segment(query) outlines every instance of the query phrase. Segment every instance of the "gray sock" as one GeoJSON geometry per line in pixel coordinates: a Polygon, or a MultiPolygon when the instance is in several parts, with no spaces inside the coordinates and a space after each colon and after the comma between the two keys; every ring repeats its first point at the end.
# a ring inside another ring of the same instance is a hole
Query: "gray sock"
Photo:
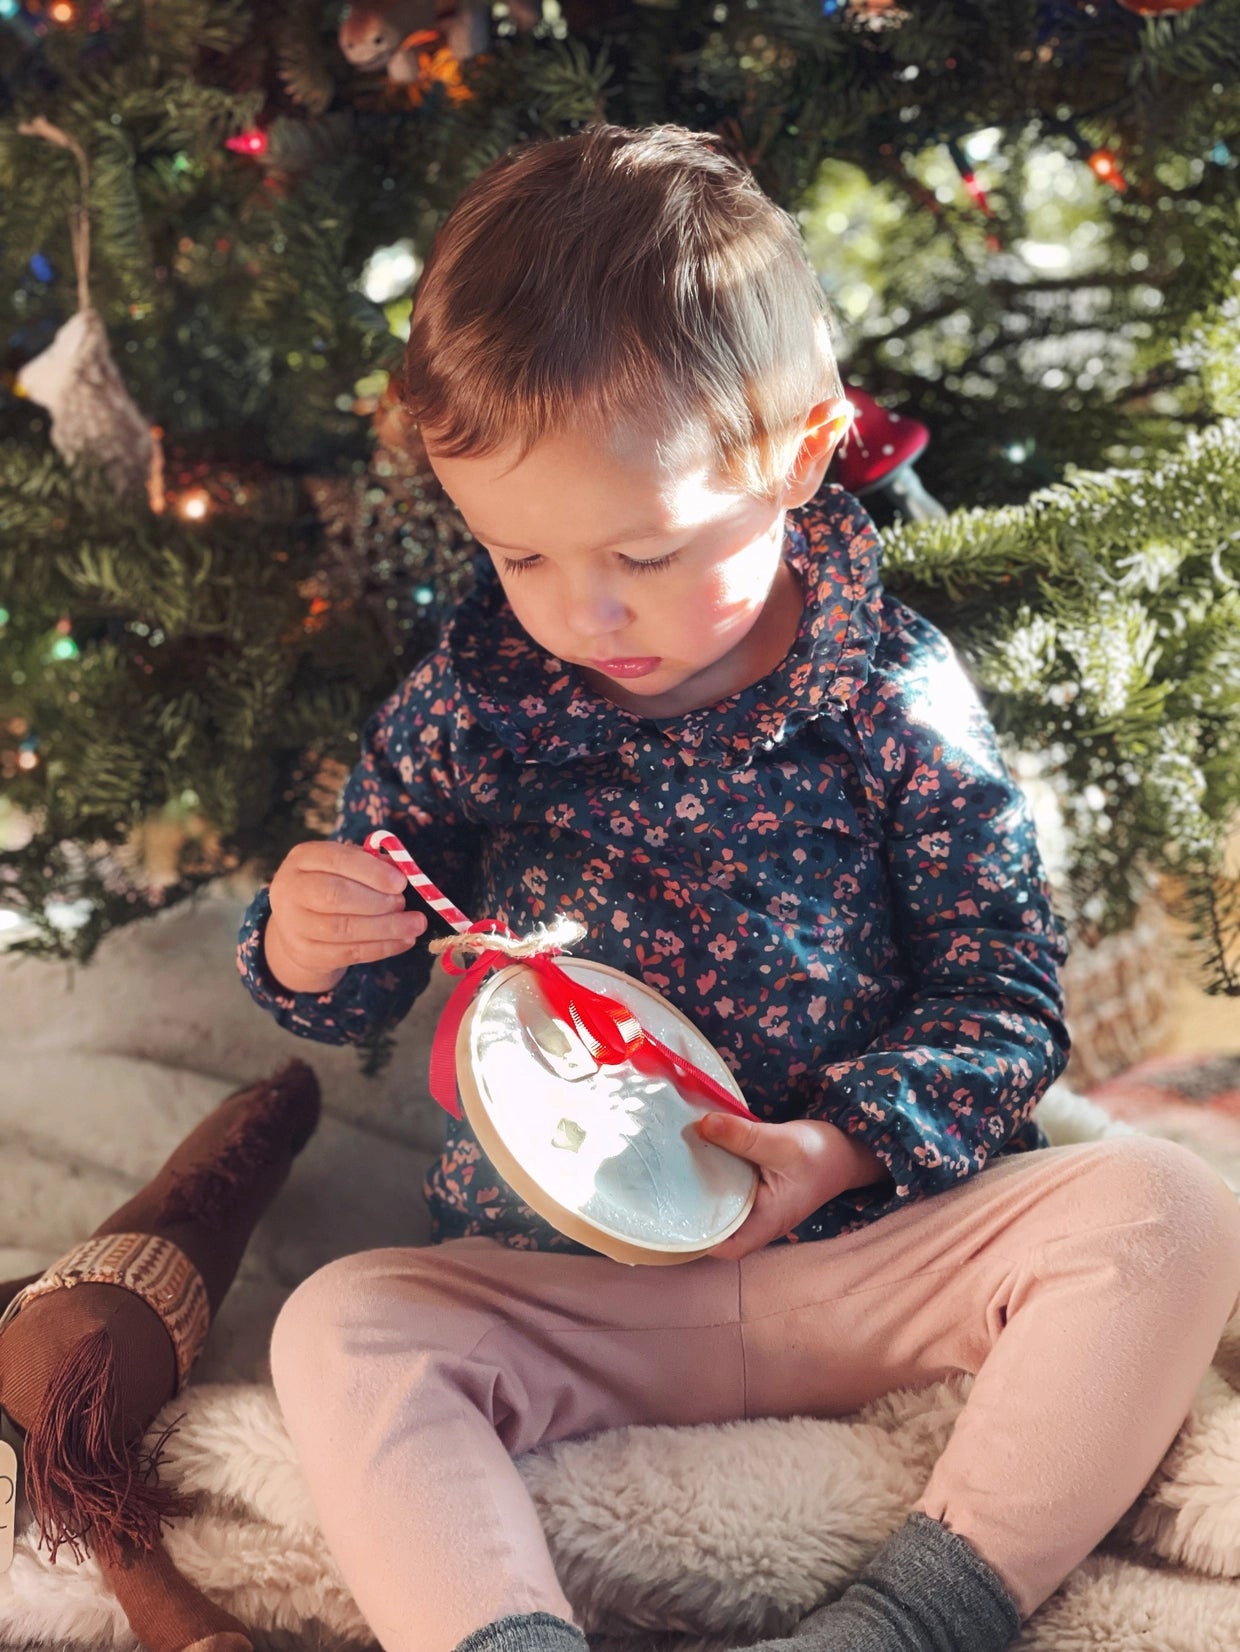
{"type": "Polygon", "coordinates": [[[789,1637],[752,1647],[748,1652],[1005,1652],[1020,1632],[1020,1615],[1004,1584],[968,1542],[929,1516],[915,1512],[875,1555],[853,1584],[836,1600],[810,1613],[789,1637]]]}
{"type": "Polygon", "coordinates": [[[487,1625],[472,1634],[459,1644],[455,1652],[588,1652],[588,1643],[580,1631],[562,1619],[547,1613],[540,1612],[507,1617],[487,1625]]]}

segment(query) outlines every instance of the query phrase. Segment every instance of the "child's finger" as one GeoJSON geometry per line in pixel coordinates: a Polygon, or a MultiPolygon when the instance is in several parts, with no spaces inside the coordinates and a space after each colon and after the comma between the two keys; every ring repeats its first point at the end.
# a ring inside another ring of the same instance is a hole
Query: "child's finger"
{"type": "Polygon", "coordinates": [[[695,1127],[702,1138],[758,1166],[773,1169],[786,1169],[803,1156],[802,1144],[783,1125],[771,1124],[718,1110],[704,1114],[696,1123],[695,1127]]]}
{"type": "Polygon", "coordinates": [[[389,941],[409,945],[426,931],[427,920],[423,914],[415,912],[401,912],[378,916],[347,913],[321,913],[308,910],[304,916],[302,931],[309,942],[338,948],[389,941]]]}
{"type": "Polygon", "coordinates": [[[318,840],[299,846],[300,870],[330,873],[386,894],[402,894],[408,885],[404,874],[390,860],[372,855],[357,844],[326,840],[318,840]]]}
{"type": "Polygon", "coordinates": [[[330,945],[316,942],[306,942],[302,949],[307,969],[328,974],[332,971],[357,964],[375,962],[407,952],[416,943],[417,937],[390,937],[330,945]]]}
{"type": "Polygon", "coordinates": [[[322,914],[381,915],[404,911],[404,892],[383,891],[338,874],[316,872],[305,874],[299,889],[301,903],[307,911],[322,914]]]}

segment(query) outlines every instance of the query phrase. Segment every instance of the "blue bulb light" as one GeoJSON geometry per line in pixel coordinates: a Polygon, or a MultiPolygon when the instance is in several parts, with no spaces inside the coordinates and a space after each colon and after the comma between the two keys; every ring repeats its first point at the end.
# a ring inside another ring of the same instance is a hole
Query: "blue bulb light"
{"type": "Polygon", "coordinates": [[[17,0],[0,0],[0,19],[7,20],[17,16],[21,8],[17,0]]]}
{"type": "Polygon", "coordinates": [[[46,284],[54,281],[54,271],[46,257],[41,253],[35,253],[30,260],[30,268],[38,280],[46,284]]]}

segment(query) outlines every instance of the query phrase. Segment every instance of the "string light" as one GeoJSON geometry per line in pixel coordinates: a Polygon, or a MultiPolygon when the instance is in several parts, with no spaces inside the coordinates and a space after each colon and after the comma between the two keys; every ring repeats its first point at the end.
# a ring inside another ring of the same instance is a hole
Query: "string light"
{"type": "Polygon", "coordinates": [[[55,23],[66,26],[76,21],[76,10],[69,0],[54,0],[53,4],[49,9],[49,15],[55,23]]]}
{"type": "Polygon", "coordinates": [[[1112,150],[1098,147],[1087,155],[1087,164],[1097,177],[1121,193],[1127,191],[1128,185],[1112,150]]]}
{"type": "Polygon", "coordinates": [[[178,514],[184,519],[190,521],[199,521],[207,516],[210,506],[210,498],[205,489],[190,489],[180,496],[176,506],[178,514]]]}
{"type": "Polygon", "coordinates": [[[953,139],[948,142],[949,151],[960,174],[965,189],[986,217],[990,218],[994,215],[984,190],[978,181],[972,166],[959,142],[953,139]]]}
{"type": "Polygon", "coordinates": [[[266,154],[268,146],[268,135],[260,129],[252,129],[227,139],[225,145],[229,150],[238,153],[257,157],[266,154]]]}

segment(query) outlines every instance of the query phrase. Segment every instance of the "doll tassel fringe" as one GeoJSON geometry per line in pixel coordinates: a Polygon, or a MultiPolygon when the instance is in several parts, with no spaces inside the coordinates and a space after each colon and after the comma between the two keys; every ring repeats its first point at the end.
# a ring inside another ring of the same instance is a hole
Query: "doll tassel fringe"
{"type": "Polygon", "coordinates": [[[163,1524],[189,1512],[190,1500],[152,1482],[158,1456],[117,1440],[115,1420],[120,1412],[112,1347],[107,1330],[102,1328],[84,1337],[64,1359],[51,1380],[39,1418],[27,1434],[24,1447],[26,1490],[39,1527],[39,1543],[48,1547],[53,1563],[60,1547],[66,1545],[80,1562],[86,1546],[116,1559],[125,1543],[143,1552],[160,1543],[163,1524]]]}

